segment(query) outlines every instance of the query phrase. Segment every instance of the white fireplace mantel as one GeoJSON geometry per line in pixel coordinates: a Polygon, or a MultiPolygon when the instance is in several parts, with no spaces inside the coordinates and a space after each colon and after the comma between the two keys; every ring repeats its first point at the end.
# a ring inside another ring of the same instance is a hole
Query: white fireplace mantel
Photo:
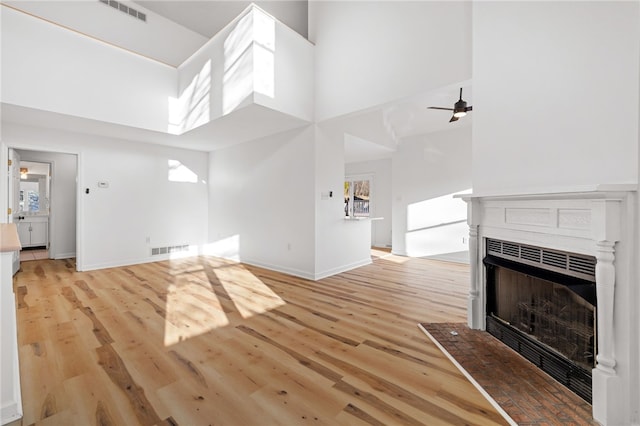
{"type": "Polygon", "coordinates": [[[637,371],[629,357],[629,346],[638,345],[638,333],[629,328],[633,326],[620,320],[631,316],[632,303],[629,296],[635,294],[631,289],[630,267],[633,242],[636,185],[598,185],[573,189],[567,192],[511,194],[468,194],[459,196],[468,204],[469,245],[471,266],[471,278],[468,305],[468,324],[470,328],[484,330],[486,326],[486,273],[482,262],[486,254],[486,239],[491,238],[593,256],[596,260],[597,327],[597,363],[592,372],[594,418],[603,424],[627,424],[633,416],[633,402],[624,390],[639,386],[640,379],[629,374],[637,371]]]}

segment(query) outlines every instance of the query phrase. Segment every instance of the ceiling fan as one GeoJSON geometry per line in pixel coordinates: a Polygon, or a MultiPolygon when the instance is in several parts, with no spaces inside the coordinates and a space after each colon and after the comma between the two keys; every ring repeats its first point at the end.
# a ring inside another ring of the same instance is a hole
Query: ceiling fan
{"type": "Polygon", "coordinates": [[[428,107],[429,109],[433,109],[453,111],[453,114],[449,122],[453,122],[458,120],[460,118],[465,116],[468,111],[472,111],[473,106],[467,106],[467,102],[462,99],[462,88],[460,88],[460,97],[458,101],[454,104],[454,108],[434,107],[428,107]]]}

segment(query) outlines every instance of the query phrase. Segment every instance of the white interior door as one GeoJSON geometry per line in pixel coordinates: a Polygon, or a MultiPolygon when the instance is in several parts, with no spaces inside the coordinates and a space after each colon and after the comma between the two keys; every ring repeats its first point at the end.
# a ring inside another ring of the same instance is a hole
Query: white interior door
{"type": "Polygon", "coordinates": [[[19,211],[20,181],[20,156],[15,150],[10,148],[9,151],[9,186],[8,194],[9,200],[8,204],[10,209],[8,217],[8,223],[12,223],[14,215],[16,215],[19,211]]]}
{"type": "MultiPolygon", "coordinates": [[[[8,212],[8,223],[14,223],[14,216],[19,213],[20,191],[20,156],[15,150],[10,148],[9,151],[9,177],[8,200],[9,209],[8,212]]],[[[20,269],[20,255],[19,251],[15,251],[13,255],[13,275],[20,269]]]]}

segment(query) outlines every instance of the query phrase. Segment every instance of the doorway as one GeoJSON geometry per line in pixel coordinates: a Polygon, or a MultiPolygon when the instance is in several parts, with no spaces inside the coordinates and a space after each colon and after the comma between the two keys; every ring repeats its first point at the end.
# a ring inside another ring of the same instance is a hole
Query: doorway
{"type": "Polygon", "coordinates": [[[50,225],[49,220],[51,197],[51,163],[20,160],[19,165],[20,176],[16,210],[14,216],[22,249],[20,253],[20,261],[36,260],[49,258],[49,233],[50,225]]]}
{"type": "Polygon", "coordinates": [[[13,180],[13,192],[10,187],[9,201],[14,213],[11,221],[16,222],[21,242],[24,248],[21,254],[22,260],[32,260],[42,258],[61,259],[77,257],[76,231],[77,227],[77,197],[78,155],[63,153],[14,148],[9,148],[9,156],[18,161],[26,176],[17,183],[13,180]],[[48,167],[48,172],[43,172],[44,167],[48,167]]]}

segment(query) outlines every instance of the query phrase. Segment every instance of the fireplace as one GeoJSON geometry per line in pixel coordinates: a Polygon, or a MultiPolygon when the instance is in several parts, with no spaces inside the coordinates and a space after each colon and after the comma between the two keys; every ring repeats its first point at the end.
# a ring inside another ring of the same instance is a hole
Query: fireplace
{"type": "Polygon", "coordinates": [[[603,425],[640,424],[640,363],[640,312],[640,288],[637,284],[637,249],[634,238],[637,233],[637,185],[611,184],[575,188],[564,192],[505,194],[475,194],[461,196],[468,204],[469,243],[471,274],[468,304],[468,327],[490,332],[591,403],[594,419],[603,425]]]}
{"type": "Polygon", "coordinates": [[[591,404],[592,388],[591,370],[595,367],[596,327],[595,309],[596,305],[595,270],[596,260],[592,257],[493,239],[486,239],[486,255],[483,262],[486,269],[487,283],[486,330],[591,404]]]}

